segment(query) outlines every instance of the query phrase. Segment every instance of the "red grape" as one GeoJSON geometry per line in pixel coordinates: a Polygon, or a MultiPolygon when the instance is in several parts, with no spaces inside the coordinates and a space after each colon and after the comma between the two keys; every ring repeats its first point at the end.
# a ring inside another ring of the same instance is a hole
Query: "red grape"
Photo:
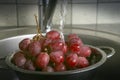
{"type": "Polygon", "coordinates": [[[19,44],[19,48],[24,51],[28,50],[28,47],[31,42],[32,41],[28,38],[26,38],[22,40],[19,44]]]}
{"type": "Polygon", "coordinates": [[[76,66],[83,68],[83,67],[87,67],[89,65],[89,61],[84,57],[79,57],[78,60],[78,65],[76,66]]]}
{"type": "Polygon", "coordinates": [[[42,71],[47,72],[54,72],[54,69],[50,66],[45,67],[42,71]]]}
{"type": "Polygon", "coordinates": [[[82,46],[81,49],[80,53],[78,55],[82,57],[89,57],[91,54],[91,49],[87,46],[82,46]]]}
{"type": "Polygon", "coordinates": [[[63,53],[62,51],[55,51],[50,53],[50,57],[51,61],[57,64],[59,64],[63,62],[64,62],[64,58],[63,53]]]}
{"type": "Polygon", "coordinates": [[[70,40],[74,38],[80,38],[76,35],[78,34],[72,34],[74,33],[68,35],[68,40],[70,40]]]}
{"type": "Polygon", "coordinates": [[[62,49],[64,45],[64,41],[61,39],[54,39],[51,44],[50,46],[52,50],[53,51],[62,50],[62,49]]]}
{"type": "Polygon", "coordinates": [[[61,63],[61,64],[56,65],[55,67],[55,71],[65,71],[66,70],[66,66],[65,65],[61,63]]]}
{"type": "Polygon", "coordinates": [[[56,39],[60,38],[60,33],[57,31],[54,30],[47,32],[46,37],[50,39],[56,39]]]}
{"type": "Polygon", "coordinates": [[[52,41],[52,39],[46,38],[43,44],[44,47],[49,46],[50,46],[50,45],[52,41]]]}
{"type": "Polygon", "coordinates": [[[62,50],[64,54],[67,53],[68,49],[67,45],[65,43],[64,46],[63,45],[62,50]]]}
{"type": "Polygon", "coordinates": [[[83,44],[83,43],[81,39],[79,38],[73,38],[68,42],[71,44],[79,44],[81,47],[83,44]]]}
{"type": "Polygon", "coordinates": [[[42,69],[47,67],[48,64],[50,59],[49,55],[45,52],[41,52],[37,57],[36,61],[36,65],[40,68],[42,68],[42,69]]]}
{"type": "Polygon", "coordinates": [[[77,54],[70,53],[66,58],[66,62],[68,66],[73,68],[77,66],[78,62],[78,58],[77,54]]]}
{"type": "Polygon", "coordinates": [[[27,60],[25,64],[24,63],[24,67],[25,69],[34,71],[35,69],[34,63],[30,60],[27,60]]]}
{"type": "Polygon", "coordinates": [[[37,56],[41,51],[41,45],[39,41],[34,41],[30,43],[29,48],[30,55],[35,56],[37,56]]]}
{"type": "Polygon", "coordinates": [[[42,49],[44,46],[45,38],[41,38],[39,41],[42,49]]]}
{"type": "Polygon", "coordinates": [[[78,53],[80,52],[81,48],[82,47],[78,44],[71,44],[69,48],[71,52],[79,54],[78,53]]]}
{"type": "Polygon", "coordinates": [[[23,67],[26,61],[26,58],[25,58],[23,53],[19,52],[15,53],[15,55],[13,56],[13,60],[14,64],[20,67],[23,67]]]}

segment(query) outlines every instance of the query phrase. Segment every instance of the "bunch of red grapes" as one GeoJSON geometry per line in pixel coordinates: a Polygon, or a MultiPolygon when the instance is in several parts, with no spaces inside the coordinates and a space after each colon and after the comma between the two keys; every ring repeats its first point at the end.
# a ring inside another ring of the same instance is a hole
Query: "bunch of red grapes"
{"type": "Polygon", "coordinates": [[[60,33],[58,31],[52,30],[48,32],[47,32],[44,38],[40,38],[39,40],[36,40],[28,38],[23,39],[19,44],[19,48],[20,50],[14,54],[12,61],[15,65],[21,68],[34,71],[40,70],[38,71],[51,72],[62,71],[71,70],[75,69],[82,68],[89,66],[90,64],[87,58],[88,57],[91,55],[91,50],[88,46],[84,45],[82,41],[78,36],[79,35],[74,34],[70,34],[68,35],[66,40],[61,39],[60,33]]]}

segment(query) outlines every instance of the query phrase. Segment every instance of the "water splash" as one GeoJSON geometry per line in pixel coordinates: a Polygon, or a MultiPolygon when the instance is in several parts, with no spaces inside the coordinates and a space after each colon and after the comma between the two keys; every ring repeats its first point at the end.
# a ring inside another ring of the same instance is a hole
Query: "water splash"
{"type": "Polygon", "coordinates": [[[64,29],[65,22],[65,18],[67,10],[66,7],[67,9],[67,0],[61,0],[60,3],[60,24],[59,28],[62,40],[63,39],[64,41],[63,27],[64,29]]]}

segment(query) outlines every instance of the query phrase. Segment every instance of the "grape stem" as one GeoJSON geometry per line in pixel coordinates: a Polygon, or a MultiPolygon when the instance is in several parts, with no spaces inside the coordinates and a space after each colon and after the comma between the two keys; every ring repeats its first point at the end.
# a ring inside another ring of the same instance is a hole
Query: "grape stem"
{"type": "Polygon", "coordinates": [[[39,39],[43,38],[43,36],[41,32],[40,28],[36,14],[35,16],[34,14],[37,26],[37,33],[33,38],[33,40],[41,40],[39,39]]]}
{"type": "Polygon", "coordinates": [[[40,28],[37,18],[36,14],[35,16],[34,14],[37,26],[37,35],[40,34],[41,34],[40,28]]]}

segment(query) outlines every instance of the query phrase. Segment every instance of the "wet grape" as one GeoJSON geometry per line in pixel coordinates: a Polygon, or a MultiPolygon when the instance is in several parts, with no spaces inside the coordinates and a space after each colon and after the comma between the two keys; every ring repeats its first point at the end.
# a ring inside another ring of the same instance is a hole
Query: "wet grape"
{"type": "Polygon", "coordinates": [[[36,61],[36,65],[40,68],[42,68],[42,69],[47,67],[48,64],[50,59],[49,55],[45,52],[41,52],[37,57],[36,61]]]}
{"type": "Polygon", "coordinates": [[[23,53],[19,52],[15,53],[15,55],[13,56],[13,60],[14,64],[18,66],[19,67],[23,67],[26,61],[26,58],[25,58],[23,53]]]}
{"type": "Polygon", "coordinates": [[[65,54],[67,53],[68,49],[67,45],[65,43],[64,46],[63,46],[61,51],[65,54]]]}
{"type": "Polygon", "coordinates": [[[75,53],[79,53],[81,49],[81,46],[78,44],[71,44],[70,47],[69,47],[71,52],[75,53]]]}
{"type": "Polygon", "coordinates": [[[61,39],[57,39],[53,40],[50,46],[52,50],[53,51],[62,50],[62,49],[64,45],[64,41],[61,39]]]}
{"type": "Polygon", "coordinates": [[[84,57],[79,57],[78,60],[78,65],[77,66],[81,68],[87,67],[89,65],[89,61],[84,57]]]}
{"type": "Polygon", "coordinates": [[[19,44],[19,48],[24,51],[28,50],[28,47],[31,42],[32,41],[28,38],[26,38],[22,40],[19,44]]]}
{"type": "Polygon", "coordinates": [[[63,53],[62,51],[55,51],[50,53],[50,57],[51,61],[57,64],[59,64],[63,62],[64,62],[64,58],[63,53]]]}
{"type": "Polygon", "coordinates": [[[70,53],[66,58],[66,62],[69,67],[73,68],[77,66],[78,62],[78,58],[77,54],[70,53]]]}
{"type": "Polygon", "coordinates": [[[74,34],[72,33],[68,35],[68,40],[70,40],[74,38],[79,38],[77,34],[74,34]]]}
{"type": "Polygon", "coordinates": [[[54,72],[54,69],[50,66],[48,66],[43,69],[41,70],[44,72],[54,72]]]}
{"type": "Polygon", "coordinates": [[[30,43],[29,47],[29,51],[30,55],[35,56],[37,56],[41,51],[41,45],[39,41],[34,41],[30,43]]]}
{"type": "Polygon", "coordinates": [[[60,33],[57,31],[54,30],[47,32],[46,37],[50,39],[56,39],[60,38],[60,33]]]}
{"type": "Polygon", "coordinates": [[[55,71],[65,71],[66,70],[66,66],[65,65],[61,63],[61,64],[56,65],[55,67],[55,71]]]}
{"type": "Polygon", "coordinates": [[[83,46],[82,45],[81,50],[79,54],[79,56],[84,57],[89,57],[91,54],[91,49],[87,46],[83,46]]]}
{"type": "Polygon", "coordinates": [[[81,39],[79,38],[74,38],[70,39],[69,43],[72,44],[79,44],[81,47],[83,44],[83,43],[81,39]]]}
{"type": "Polygon", "coordinates": [[[35,71],[35,67],[33,62],[31,60],[27,60],[25,64],[24,63],[24,68],[28,70],[35,71]]]}

